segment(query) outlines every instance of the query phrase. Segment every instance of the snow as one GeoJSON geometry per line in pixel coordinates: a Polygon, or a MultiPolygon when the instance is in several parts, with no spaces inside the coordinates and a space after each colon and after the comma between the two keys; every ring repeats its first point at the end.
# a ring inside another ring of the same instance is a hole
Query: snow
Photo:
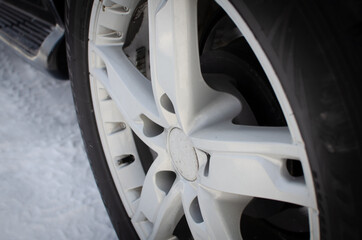
{"type": "Polygon", "coordinates": [[[0,41],[0,240],[35,239],[117,239],[109,220],[96,186],[84,151],[72,101],[70,85],[69,81],[57,81],[33,68],[0,41]]]}

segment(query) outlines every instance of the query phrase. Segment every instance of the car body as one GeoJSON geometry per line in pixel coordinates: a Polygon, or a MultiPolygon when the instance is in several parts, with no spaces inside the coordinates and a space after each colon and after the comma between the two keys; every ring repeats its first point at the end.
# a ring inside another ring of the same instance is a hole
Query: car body
{"type": "Polygon", "coordinates": [[[64,34],[64,0],[20,0],[16,1],[4,0],[0,0],[0,39],[6,43],[25,59],[40,69],[59,79],[67,79],[68,76],[67,71],[64,34]]]}

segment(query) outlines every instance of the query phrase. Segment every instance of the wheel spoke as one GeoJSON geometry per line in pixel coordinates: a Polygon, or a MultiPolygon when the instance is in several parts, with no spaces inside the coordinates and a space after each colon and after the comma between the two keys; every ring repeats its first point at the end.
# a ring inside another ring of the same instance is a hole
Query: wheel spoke
{"type": "Polygon", "coordinates": [[[162,202],[157,214],[156,220],[153,226],[152,234],[147,239],[169,239],[173,237],[173,232],[178,223],[183,215],[182,203],[181,198],[182,183],[183,182],[179,181],[174,184],[162,202]]]}
{"type": "Polygon", "coordinates": [[[182,198],[182,202],[185,216],[189,227],[194,239],[206,240],[208,237],[206,230],[204,220],[203,222],[202,215],[198,216],[196,215],[201,213],[201,211],[199,212],[193,207],[195,199],[197,199],[197,187],[190,184],[185,184],[183,189],[182,198]],[[193,212],[197,212],[198,213],[196,214],[193,212]]]}
{"type": "Polygon", "coordinates": [[[191,0],[178,1],[174,0],[167,1],[151,0],[149,4],[150,44],[151,70],[154,93],[156,98],[156,102],[159,102],[162,95],[166,93],[172,103],[179,122],[181,126],[186,133],[193,131],[201,126],[210,124],[210,121],[216,121],[220,118],[231,118],[238,114],[240,110],[240,104],[238,100],[229,94],[218,92],[212,89],[206,84],[201,75],[198,51],[197,14],[197,1],[191,0]]]}
{"type": "Polygon", "coordinates": [[[153,147],[155,151],[165,148],[165,133],[162,134],[163,130],[168,125],[159,116],[158,111],[153,96],[151,83],[130,63],[123,51],[120,48],[112,46],[99,46],[90,43],[89,46],[93,55],[94,66],[90,67],[90,72],[95,79],[101,82],[103,86],[111,97],[115,104],[107,104],[112,101],[103,100],[100,104],[106,106],[102,109],[111,108],[106,111],[111,112],[115,112],[120,111],[126,122],[133,130],[144,142],[153,147]],[[157,138],[158,135],[164,135],[157,138]],[[113,108],[117,105],[117,109],[113,108]]]}
{"type": "MultiPolygon", "coordinates": [[[[163,200],[164,201],[168,191],[170,190],[175,180],[170,178],[160,176],[164,173],[169,173],[174,174],[172,165],[170,161],[164,156],[158,156],[153,163],[148,171],[144,182],[140,199],[138,207],[131,221],[138,222],[147,220],[155,224],[157,217],[158,213],[161,208],[163,200]],[[168,190],[166,192],[164,186],[168,186],[168,190]]],[[[171,203],[173,197],[171,197],[171,203]]]]}
{"type": "Polygon", "coordinates": [[[293,144],[287,127],[282,127],[239,126],[225,123],[221,123],[203,129],[190,135],[194,146],[211,154],[207,169],[199,173],[203,185],[212,189],[242,195],[251,196],[288,202],[311,207],[312,201],[312,193],[308,192],[308,188],[302,176],[298,178],[290,176],[285,165],[286,159],[299,159],[300,153],[303,151],[302,146],[293,144]]]}
{"type": "Polygon", "coordinates": [[[293,144],[289,131],[287,127],[269,127],[251,126],[235,125],[228,122],[220,122],[214,125],[208,126],[194,133],[190,136],[195,147],[208,152],[225,152],[242,153],[263,154],[275,156],[279,156],[281,158],[290,158],[295,159],[299,154],[299,147],[293,144]]]}
{"type": "Polygon", "coordinates": [[[240,221],[242,212],[252,198],[252,197],[230,194],[223,192],[215,191],[204,187],[200,187],[198,193],[198,197],[201,211],[204,218],[205,225],[209,236],[212,236],[212,239],[241,239],[240,225],[240,221]]]}
{"type": "Polygon", "coordinates": [[[139,120],[142,113],[158,124],[163,124],[160,118],[154,101],[151,84],[134,66],[128,59],[122,50],[118,47],[106,46],[99,46],[92,44],[88,44],[95,54],[95,55],[91,57],[100,58],[99,60],[104,62],[105,66],[95,66],[90,69],[92,75],[100,81],[117,104],[123,116],[127,117],[132,122],[139,120]]]}
{"type": "Polygon", "coordinates": [[[213,153],[210,158],[207,174],[202,173],[200,181],[202,185],[208,188],[216,190],[240,195],[257,197],[287,202],[309,207],[313,207],[312,193],[308,191],[308,189],[303,177],[296,178],[289,175],[285,166],[283,160],[264,156],[241,154],[219,153],[213,153]]]}

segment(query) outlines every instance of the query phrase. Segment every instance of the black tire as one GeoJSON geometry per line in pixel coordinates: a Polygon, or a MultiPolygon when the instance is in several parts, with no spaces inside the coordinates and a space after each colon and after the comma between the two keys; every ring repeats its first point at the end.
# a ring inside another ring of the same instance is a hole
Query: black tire
{"type": "Polygon", "coordinates": [[[246,21],[269,58],[281,82],[289,100],[305,142],[308,156],[313,174],[320,216],[320,229],[321,239],[362,239],[362,192],[361,183],[362,161],[362,131],[361,127],[362,117],[362,109],[359,105],[362,101],[362,1],[279,1],[230,0],[237,10],[246,21]]]}
{"type": "Polygon", "coordinates": [[[76,111],[81,132],[85,148],[93,174],[107,211],[119,239],[136,239],[138,238],[120,199],[107,164],[101,144],[95,119],[90,91],[88,64],[88,32],[89,20],[93,1],[85,0],[66,0],[66,43],[67,57],[69,69],[69,77],[70,77],[76,111]]]}
{"type": "MultiPolygon", "coordinates": [[[[283,86],[291,105],[306,145],[314,180],[320,216],[320,229],[321,239],[362,239],[362,209],[361,205],[362,199],[361,177],[362,167],[362,111],[359,105],[362,101],[362,5],[360,1],[300,1],[294,0],[288,1],[230,0],[240,14],[244,18],[258,40],[271,62],[283,86]]],[[[66,35],[69,75],[72,83],[73,95],[85,147],[97,184],[114,227],[120,239],[134,239],[138,238],[120,200],[105,159],[95,120],[90,92],[88,66],[88,29],[92,0],[66,0],[66,35]]]]}

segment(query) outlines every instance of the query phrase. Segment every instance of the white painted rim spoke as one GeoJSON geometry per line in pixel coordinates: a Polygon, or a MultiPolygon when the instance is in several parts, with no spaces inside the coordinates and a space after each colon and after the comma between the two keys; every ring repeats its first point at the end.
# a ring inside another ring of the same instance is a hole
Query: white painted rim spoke
{"type": "Polygon", "coordinates": [[[220,122],[220,123],[206,127],[194,133],[192,133],[190,137],[197,148],[211,153],[216,152],[245,153],[273,155],[286,158],[296,158],[300,153],[300,147],[292,142],[291,136],[287,127],[267,127],[253,126],[235,125],[229,122],[220,122]]]}
{"type": "MultiPolygon", "coordinates": [[[[158,152],[166,147],[164,128],[168,125],[159,117],[152,92],[152,88],[151,84],[129,61],[122,50],[113,46],[97,46],[89,43],[90,52],[96,60],[99,58],[105,63],[99,66],[95,65],[90,71],[91,75],[100,82],[116,105],[118,110],[128,124],[138,136],[154,150],[158,152]],[[150,135],[147,132],[149,128],[151,132],[156,128],[161,130],[150,135]],[[147,126],[150,121],[155,126],[147,126]]],[[[101,104],[105,105],[108,101],[103,101],[101,104]]]]}
{"type": "Polygon", "coordinates": [[[200,187],[198,191],[198,198],[201,211],[204,219],[206,230],[211,238],[216,240],[219,239],[241,239],[240,225],[240,221],[241,215],[244,209],[253,197],[238,195],[230,194],[223,192],[211,190],[204,187],[200,187]]]}
{"type": "MultiPolygon", "coordinates": [[[[280,104],[287,122],[288,127],[270,127],[239,125],[233,124],[233,119],[248,108],[246,100],[212,89],[204,80],[201,73],[198,43],[197,0],[147,0],[145,16],[149,30],[149,44],[150,72],[139,67],[133,55],[128,53],[127,32],[133,17],[139,17],[138,1],[124,0],[94,1],[90,24],[88,49],[90,80],[93,104],[100,137],[111,173],[121,199],[140,239],[177,239],[172,233],[184,214],[194,239],[242,239],[240,231],[240,219],[244,209],[253,198],[261,198],[296,204],[308,208],[311,234],[311,239],[318,238],[318,213],[312,177],[304,143],[283,89],[267,57],[245,22],[227,0],[216,0],[238,27],[262,65],[280,104]],[[151,151],[153,161],[147,171],[135,145],[135,134],[151,151]],[[300,162],[304,173],[301,177],[292,176],[286,165],[289,160],[300,162]]],[[[132,50],[138,51],[138,44],[132,50]]]]}
{"type": "Polygon", "coordinates": [[[268,158],[263,156],[221,153],[219,154],[211,154],[207,176],[203,176],[200,181],[202,185],[211,189],[238,195],[251,196],[287,202],[309,207],[314,207],[312,196],[303,178],[295,178],[289,175],[283,161],[279,159],[268,158]]]}
{"type": "Polygon", "coordinates": [[[154,162],[150,168],[145,178],[142,191],[139,204],[133,220],[136,222],[142,220],[142,216],[146,217],[150,222],[155,222],[157,217],[157,213],[163,201],[167,194],[157,185],[157,174],[164,172],[173,172],[174,170],[171,164],[167,159],[161,157],[157,157],[154,162]]]}
{"type": "Polygon", "coordinates": [[[104,62],[105,66],[95,66],[91,69],[90,73],[96,77],[104,86],[117,104],[122,115],[127,119],[129,123],[140,121],[140,115],[144,114],[159,125],[164,125],[160,119],[154,100],[151,83],[139,72],[129,60],[121,48],[110,46],[100,46],[89,44],[90,52],[95,54],[91,57],[97,58],[98,57],[104,62]]]}
{"type": "MultiPolygon", "coordinates": [[[[198,239],[203,240],[209,239],[207,235],[206,227],[204,221],[199,217],[203,217],[202,216],[192,215],[192,211],[196,211],[199,209],[194,209],[191,207],[194,203],[194,202],[197,197],[197,189],[198,187],[194,185],[185,184],[184,187],[182,196],[182,200],[185,216],[194,239],[198,239]]],[[[197,212],[197,214],[201,214],[201,212],[197,212]]],[[[200,206],[195,206],[198,207],[200,206]]]]}
{"type": "Polygon", "coordinates": [[[216,121],[220,118],[229,118],[230,120],[238,114],[241,108],[238,100],[229,94],[218,92],[210,88],[205,82],[201,74],[198,52],[197,25],[197,1],[192,0],[176,1],[169,1],[165,2],[157,0],[149,0],[149,7],[150,37],[150,46],[151,68],[152,77],[154,92],[156,96],[156,102],[163,94],[167,94],[173,105],[180,125],[186,133],[193,131],[202,126],[210,124],[210,121],[216,121]]]}
{"type": "Polygon", "coordinates": [[[158,211],[157,217],[149,239],[169,239],[173,237],[173,232],[177,225],[183,215],[183,211],[181,197],[181,192],[183,185],[180,181],[176,183],[172,187],[167,195],[163,201],[158,211]]]}

